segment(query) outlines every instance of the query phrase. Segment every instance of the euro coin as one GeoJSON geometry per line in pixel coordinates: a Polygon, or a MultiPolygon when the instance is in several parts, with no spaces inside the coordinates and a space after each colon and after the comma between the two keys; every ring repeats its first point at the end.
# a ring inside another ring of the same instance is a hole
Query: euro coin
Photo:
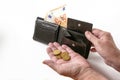
{"type": "Polygon", "coordinates": [[[61,55],[62,59],[66,61],[70,60],[70,57],[68,53],[66,52],[62,52],[61,55]]]}
{"type": "Polygon", "coordinates": [[[53,53],[54,55],[58,55],[62,52],[59,50],[54,50],[53,53]]]}
{"type": "Polygon", "coordinates": [[[61,59],[61,55],[59,54],[60,55],[56,55],[57,60],[58,59],[61,59]]]}

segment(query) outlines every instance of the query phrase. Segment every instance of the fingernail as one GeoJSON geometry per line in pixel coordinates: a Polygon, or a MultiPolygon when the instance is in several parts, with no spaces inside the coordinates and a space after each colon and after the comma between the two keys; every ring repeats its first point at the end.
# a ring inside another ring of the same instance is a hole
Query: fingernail
{"type": "Polygon", "coordinates": [[[53,42],[49,42],[48,45],[51,45],[52,43],[53,42]]]}
{"type": "Polygon", "coordinates": [[[86,30],[85,34],[89,34],[91,32],[87,31],[86,30]]]}

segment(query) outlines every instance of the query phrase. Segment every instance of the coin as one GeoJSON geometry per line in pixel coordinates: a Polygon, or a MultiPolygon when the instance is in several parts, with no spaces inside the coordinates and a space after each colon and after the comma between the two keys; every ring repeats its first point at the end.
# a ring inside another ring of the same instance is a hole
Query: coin
{"type": "Polygon", "coordinates": [[[62,52],[59,50],[54,50],[53,53],[54,55],[58,55],[62,52]]]}
{"type": "Polygon", "coordinates": [[[60,55],[56,55],[57,60],[58,59],[61,59],[61,55],[59,54],[60,55]]]}
{"type": "Polygon", "coordinates": [[[56,49],[56,50],[53,51],[54,56],[58,59],[62,59],[66,61],[70,60],[71,57],[70,57],[68,52],[61,52],[61,51],[56,49]]]}
{"type": "Polygon", "coordinates": [[[61,55],[62,59],[66,61],[70,60],[70,58],[69,53],[65,52],[62,52],[61,55]]]}

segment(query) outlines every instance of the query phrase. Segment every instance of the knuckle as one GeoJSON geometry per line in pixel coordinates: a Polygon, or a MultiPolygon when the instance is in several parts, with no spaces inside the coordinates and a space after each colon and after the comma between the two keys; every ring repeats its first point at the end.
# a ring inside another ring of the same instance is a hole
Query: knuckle
{"type": "Polygon", "coordinates": [[[111,33],[109,32],[105,32],[106,37],[107,36],[111,36],[111,33]]]}
{"type": "Polygon", "coordinates": [[[58,73],[62,75],[65,73],[63,72],[59,70],[58,69],[58,73]]]}
{"type": "Polygon", "coordinates": [[[96,44],[100,45],[101,43],[102,45],[102,41],[98,40],[97,42],[96,40],[96,44]]]}

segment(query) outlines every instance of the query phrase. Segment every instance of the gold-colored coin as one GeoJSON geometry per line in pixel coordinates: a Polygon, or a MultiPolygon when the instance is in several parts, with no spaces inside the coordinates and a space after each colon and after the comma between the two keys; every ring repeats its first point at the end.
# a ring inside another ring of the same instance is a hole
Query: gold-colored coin
{"type": "Polygon", "coordinates": [[[54,55],[58,55],[62,52],[59,50],[54,50],[53,53],[54,55]]]}
{"type": "Polygon", "coordinates": [[[59,54],[60,55],[56,55],[57,60],[58,59],[61,59],[61,55],[59,54]]]}
{"type": "Polygon", "coordinates": [[[66,52],[62,52],[61,55],[62,59],[66,61],[70,60],[70,57],[68,53],[66,52]]]}
{"type": "Polygon", "coordinates": [[[62,59],[66,61],[70,60],[71,57],[70,57],[68,52],[61,52],[61,51],[56,49],[56,50],[53,51],[54,56],[58,59],[62,59]]]}

